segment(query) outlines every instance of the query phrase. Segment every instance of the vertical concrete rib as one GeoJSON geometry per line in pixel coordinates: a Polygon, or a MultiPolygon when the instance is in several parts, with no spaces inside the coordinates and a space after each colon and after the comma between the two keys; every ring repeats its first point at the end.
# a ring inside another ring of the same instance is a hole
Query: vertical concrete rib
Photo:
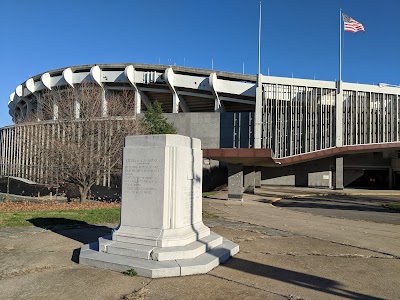
{"type": "Polygon", "coordinates": [[[130,84],[134,90],[135,94],[135,114],[141,114],[141,110],[142,100],[146,107],[150,106],[150,102],[146,95],[142,92],[140,90],[136,83],[137,81],[137,76],[136,71],[133,66],[134,65],[127,65],[129,66],[125,67],[124,74],[130,84]]]}
{"type": "Polygon", "coordinates": [[[173,98],[172,113],[179,113],[179,108],[181,108],[183,112],[189,112],[189,109],[186,103],[183,98],[179,95],[175,87],[174,82],[174,75],[175,75],[173,70],[171,66],[165,70],[164,75],[165,80],[172,94],[173,98]]]}
{"type": "Polygon", "coordinates": [[[262,86],[262,75],[258,73],[257,77],[256,90],[256,99],[254,123],[254,148],[261,148],[262,128],[262,99],[263,95],[262,86]]]}
{"type": "Polygon", "coordinates": [[[224,112],[225,110],[221,101],[220,100],[218,92],[218,78],[216,73],[214,72],[209,75],[209,87],[214,97],[214,111],[219,112],[224,112]]]}
{"type": "Polygon", "coordinates": [[[90,71],[90,74],[94,82],[98,84],[102,89],[102,93],[101,112],[101,116],[103,117],[107,117],[108,115],[108,105],[106,95],[106,91],[102,82],[102,71],[99,66],[95,65],[97,66],[93,66],[90,71]]]}
{"type": "Polygon", "coordinates": [[[336,116],[335,120],[336,120],[335,124],[336,130],[335,129],[336,134],[335,141],[335,147],[339,147],[343,146],[343,138],[342,140],[343,132],[343,93],[342,82],[338,80],[337,85],[336,106],[336,116]]]}

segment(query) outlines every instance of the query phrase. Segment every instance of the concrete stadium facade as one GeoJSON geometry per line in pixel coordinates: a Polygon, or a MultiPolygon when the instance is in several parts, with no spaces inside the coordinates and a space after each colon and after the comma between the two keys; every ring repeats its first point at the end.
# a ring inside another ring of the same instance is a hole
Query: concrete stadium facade
{"type": "MultiPolygon", "coordinates": [[[[56,87],[73,88],[83,83],[93,82],[103,89],[103,119],[118,117],[107,115],[107,97],[110,92],[128,90],[132,92],[135,114],[140,115],[152,101],[160,101],[166,116],[177,126],[178,133],[202,139],[205,157],[228,163],[230,167],[230,180],[236,178],[239,197],[243,187],[240,182],[260,182],[267,184],[301,185],[342,188],[363,175],[365,170],[384,172],[388,188],[399,188],[400,112],[400,88],[352,83],[266,76],[257,76],[182,67],[141,64],[106,64],[77,66],[47,72],[30,78],[16,88],[10,96],[9,112],[16,124],[1,129],[1,175],[12,175],[40,181],[40,173],[45,172],[45,162],[33,162],[25,153],[29,143],[21,143],[29,140],[33,132],[43,130],[44,140],[56,131],[54,121],[59,117],[56,104],[51,116],[29,124],[17,123],[41,111],[41,101],[43,93],[56,87]],[[38,165],[43,164],[35,174],[28,169],[34,163],[38,165]],[[261,174],[261,178],[257,178],[254,174],[261,174]]],[[[110,176],[105,176],[99,184],[110,185],[110,176]]],[[[76,119],[79,120],[79,101],[75,101],[76,119]]]]}

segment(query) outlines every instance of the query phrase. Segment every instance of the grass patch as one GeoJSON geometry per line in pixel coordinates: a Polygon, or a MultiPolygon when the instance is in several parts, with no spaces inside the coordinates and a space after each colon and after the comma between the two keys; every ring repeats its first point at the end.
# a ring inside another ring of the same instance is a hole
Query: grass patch
{"type": "Polygon", "coordinates": [[[103,208],[101,209],[64,210],[38,211],[1,212],[0,213],[0,228],[11,227],[35,226],[40,227],[46,227],[58,225],[83,225],[88,224],[111,223],[118,223],[120,218],[120,208],[103,208]]]}
{"type": "Polygon", "coordinates": [[[204,192],[202,193],[202,197],[209,197],[217,193],[215,191],[211,191],[209,192],[204,192]]]}
{"type": "Polygon", "coordinates": [[[216,218],[218,218],[218,216],[207,212],[205,211],[203,211],[202,214],[203,219],[216,218]]]}
{"type": "Polygon", "coordinates": [[[134,269],[133,267],[132,269],[130,269],[126,271],[122,272],[123,274],[128,276],[133,277],[137,275],[137,273],[134,269]]]}
{"type": "Polygon", "coordinates": [[[400,202],[393,202],[389,203],[386,203],[382,205],[385,208],[389,209],[398,210],[400,211],[400,202]]]}

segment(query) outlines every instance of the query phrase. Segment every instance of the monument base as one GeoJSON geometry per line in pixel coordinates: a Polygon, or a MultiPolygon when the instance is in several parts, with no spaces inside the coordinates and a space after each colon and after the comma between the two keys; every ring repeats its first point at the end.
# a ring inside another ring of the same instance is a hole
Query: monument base
{"type": "Polygon", "coordinates": [[[123,272],[133,268],[140,276],[153,278],[182,276],[199,274],[203,274],[208,272],[234,255],[239,251],[239,246],[215,233],[210,231],[210,235],[206,236],[184,246],[162,247],[155,247],[144,245],[115,241],[112,240],[111,235],[101,238],[96,242],[84,245],[81,249],[79,260],[80,264],[88,265],[116,271],[123,272]]]}
{"type": "Polygon", "coordinates": [[[133,268],[139,275],[154,278],[190,275],[206,273],[240,251],[238,245],[212,232],[202,221],[202,153],[200,140],[178,135],[150,135],[146,136],[126,136],[123,153],[122,194],[120,225],[113,232],[110,236],[99,238],[97,242],[85,245],[81,249],[79,263],[119,271],[126,271],[133,268]]]}

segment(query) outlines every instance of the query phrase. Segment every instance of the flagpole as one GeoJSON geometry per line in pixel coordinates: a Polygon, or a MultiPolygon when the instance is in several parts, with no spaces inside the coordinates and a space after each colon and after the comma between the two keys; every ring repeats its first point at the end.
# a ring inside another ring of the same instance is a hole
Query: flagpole
{"type": "Polygon", "coordinates": [[[341,86],[342,76],[342,9],[340,9],[340,16],[339,20],[340,34],[339,58],[339,83],[341,86]]]}
{"type": "Polygon", "coordinates": [[[336,102],[336,111],[335,116],[336,114],[335,127],[335,143],[336,147],[340,147],[343,146],[342,136],[343,132],[343,100],[342,77],[342,9],[340,9],[340,20],[339,24],[340,28],[339,57],[339,79],[337,87],[336,102]]]}
{"type": "Polygon", "coordinates": [[[261,5],[262,5],[260,0],[259,7],[259,21],[258,38],[258,74],[262,73],[261,72],[261,5]]]}
{"type": "Polygon", "coordinates": [[[262,146],[262,97],[263,93],[262,88],[261,62],[261,18],[262,16],[261,11],[262,5],[260,0],[259,5],[259,17],[258,40],[258,71],[256,85],[256,101],[254,119],[254,148],[261,148],[262,146]]]}

